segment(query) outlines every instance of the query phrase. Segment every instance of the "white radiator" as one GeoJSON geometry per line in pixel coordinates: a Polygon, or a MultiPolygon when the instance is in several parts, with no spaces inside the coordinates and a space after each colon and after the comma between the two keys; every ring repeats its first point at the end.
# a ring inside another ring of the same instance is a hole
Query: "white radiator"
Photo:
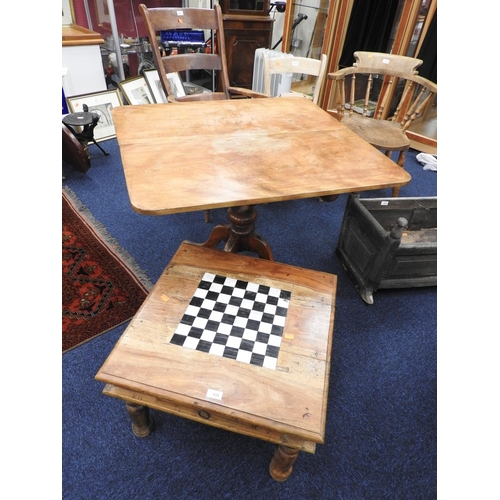
{"type": "MultiPolygon", "coordinates": [[[[255,52],[252,87],[253,91],[264,93],[265,91],[264,78],[264,53],[269,58],[293,57],[292,54],[283,53],[279,51],[275,51],[271,49],[259,48],[255,52]]],[[[287,73],[285,74],[271,75],[271,83],[270,81],[271,94],[274,98],[284,93],[289,93],[291,86],[293,73],[287,73]]]]}

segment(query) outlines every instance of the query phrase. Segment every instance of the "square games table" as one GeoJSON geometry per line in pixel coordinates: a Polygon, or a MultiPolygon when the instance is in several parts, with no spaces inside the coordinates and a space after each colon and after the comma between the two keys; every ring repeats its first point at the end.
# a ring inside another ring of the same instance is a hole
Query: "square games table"
{"type": "Polygon", "coordinates": [[[150,408],[277,444],[269,469],[271,476],[278,481],[287,480],[300,450],[314,454],[317,443],[324,443],[337,279],[334,275],[183,242],[145,301],[96,375],[96,379],[105,383],[104,394],[124,400],[131,419],[134,434],[139,437],[147,436],[152,428],[150,408]]]}

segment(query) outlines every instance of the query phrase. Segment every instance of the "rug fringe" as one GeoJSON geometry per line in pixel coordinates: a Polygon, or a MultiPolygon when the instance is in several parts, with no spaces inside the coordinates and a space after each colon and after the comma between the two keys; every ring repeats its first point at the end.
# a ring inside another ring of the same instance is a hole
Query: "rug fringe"
{"type": "Polygon", "coordinates": [[[68,186],[63,186],[63,190],[66,195],[71,201],[75,207],[96,230],[102,238],[128,266],[138,277],[148,291],[152,290],[153,284],[147,275],[145,271],[142,270],[135,260],[107,230],[105,226],[93,216],[89,209],[85,206],[72,190],[68,186]]]}

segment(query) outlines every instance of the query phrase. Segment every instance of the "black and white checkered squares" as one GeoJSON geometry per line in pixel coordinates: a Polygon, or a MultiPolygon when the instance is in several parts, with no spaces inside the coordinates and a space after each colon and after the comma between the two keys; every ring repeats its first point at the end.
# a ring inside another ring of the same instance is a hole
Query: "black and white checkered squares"
{"type": "Polygon", "coordinates": [[[281,343],[291,292],[223,276],[205,273],[196,290],[171,340],[173,344],[259,366],[275,369],[281,343]]]}

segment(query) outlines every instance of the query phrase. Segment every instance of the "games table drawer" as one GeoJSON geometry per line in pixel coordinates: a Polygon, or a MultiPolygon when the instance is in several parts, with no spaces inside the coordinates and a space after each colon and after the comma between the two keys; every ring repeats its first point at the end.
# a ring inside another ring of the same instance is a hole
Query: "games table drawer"
{"type": "Polygon", "coordinates": [[[165,399],[140,393],[112,385],[107,383],[103,390],[103,394],[120,399],[129,403],[140,405],[208,425],[277,444],[281,444],[310,453],[315,453],[316,443],[309,441],[289,433],[269,428],[258,423],[259,419],[250,417],[251,421],[242,420],[236,416],[230,416],[222,414],[215,409],[215,405],[211,405],[204,401],[194,401],[190,404],[165,399]]]}

